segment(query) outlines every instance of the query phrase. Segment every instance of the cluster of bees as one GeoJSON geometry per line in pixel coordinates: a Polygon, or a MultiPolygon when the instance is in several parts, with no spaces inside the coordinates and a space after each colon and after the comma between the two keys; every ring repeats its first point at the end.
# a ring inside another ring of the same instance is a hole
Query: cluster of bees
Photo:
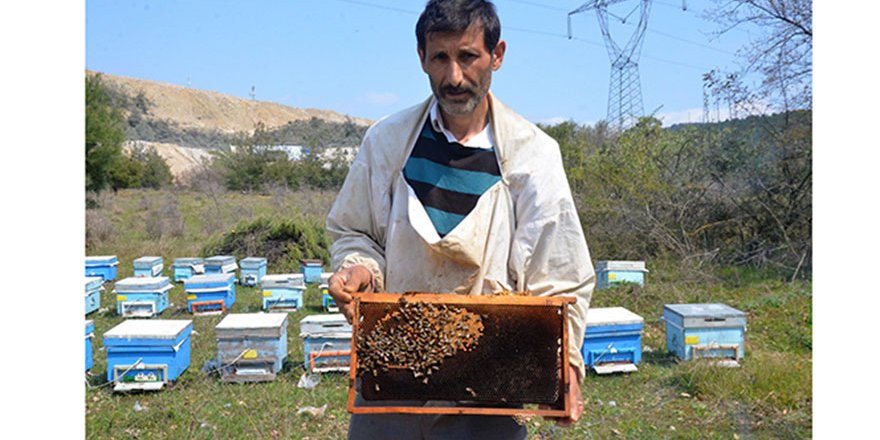
{"type": "Polygon", "coordinates": [[[370,372],[376,377],[380,371],[385,372],[391,369],[409,369],[414,377],[427,384],[431,374],[439,370],[445,358],[453,356],[457,353],[470,351],[476,347],[484,329],[481,316],[461,307],[434,304],[417,301],[400,303],[400,307],[381,318],[367,335],[362,327],[358,333],[357,345],[359,374],[370,372]]]}
{"type": "Polygon", "coordinates": [[[532,292],[528,291],[529,290],[521,291],[511,291],[504,289],[503,289],[499,291],[492,294],[495,296],[532,296],[532,292]]]}

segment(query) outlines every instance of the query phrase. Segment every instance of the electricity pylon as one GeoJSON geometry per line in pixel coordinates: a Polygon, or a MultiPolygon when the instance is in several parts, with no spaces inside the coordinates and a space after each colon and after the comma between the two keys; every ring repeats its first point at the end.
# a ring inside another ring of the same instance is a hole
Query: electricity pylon
{"type": "Polygon", "coordinates": [[[607,116],[609,124],[621,130],[632,126],[644,113],[640,84],[638,65],[641,47],[646,29],[651,4],[651,0],[637,0],[638,4],[626,16],[622,17],[609,12],[607,7],[627,0],[591,0],[568,14],[568,35],[571,39],[571,15],[595,9],[611,63],[611,74],[608,99],[607,116]],[[634,32],[623,47],[619,46],[612,38],[608,24],[609,15],[625,23],[636,10],[640,10],[639,21],[634,32]]]}

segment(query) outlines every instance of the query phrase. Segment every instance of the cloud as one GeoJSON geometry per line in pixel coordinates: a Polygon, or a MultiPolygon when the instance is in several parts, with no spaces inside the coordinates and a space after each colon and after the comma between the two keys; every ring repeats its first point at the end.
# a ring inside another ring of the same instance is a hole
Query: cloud
{"type": "MultiPolygon", "coordinates": [[[[703,108],[693,108],[672,112],[662,112],[657,114],[656,117],[662,122],[663,126],[669,126],[682,123],[698,123],[703,122],[703,108]]],[[[718,109],[717,113],[713,110],[710,115],[711,120],[724,120],[728,118],[728,112],[726,108],[722,109],[718,109]]]]}
{"type": "Polygon", "coordinates": [[[556,125],[571,120],[571,118],[559,116],[555,116],[557,117],[552,117],[537,121],[537,123],[543,124],[546,125],[556,125]]]}
{"type": "Polygon", "coordinates": [[[396,104],[400,100],[399,96],[391,92],[369,92],[360,98],[361,101],[367,103],[371,105],[380,106],[388,106],[396,104]]]}
{"type": "MultiPolygon", "coordinates": [[[[703,107],[671,112],[661,112],[655,116],[662,121],[663,126],[669,126],[682,123],[699,123],[703,122],[703,107]]],[[[735,118],[744,118],[750,115],[770,114],[774,112],[770,105],[762,102],[753,102],[748,109],[741,109],[735,116],[735,118]]],[[[730,109],[726,106],[719,106],[709,110],[709,122],[716,122],[725,121],[731,119],[730,109]]]]}

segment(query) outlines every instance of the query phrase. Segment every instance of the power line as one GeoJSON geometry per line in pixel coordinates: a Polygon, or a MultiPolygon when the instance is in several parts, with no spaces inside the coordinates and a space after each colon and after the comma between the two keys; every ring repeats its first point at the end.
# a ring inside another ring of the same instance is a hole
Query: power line
{"type": "MultiPolygon", "coordinates": [[[[510,26],[505,25],[502,29],[518,32],[554,37],[572,40],[598,47],[605,48],[604,44],[595,41],[573,36],[570,38],[565,34],[533,29],[510,26]]],[[[378,4],[359,0],[334,0],[338,2],[347,3],[367,7],[412,15],[420,15],[420,12],[378,4]]],[[[649,55],[644,54],[641,56],[657,61],[698,70],[704,72],[710,70],[709,68],[696,66],[649,55]]],[[[510,0],[534,6],[544,6],[549,9],[559,10],[560,9],[524,0],[510,0]]]]}

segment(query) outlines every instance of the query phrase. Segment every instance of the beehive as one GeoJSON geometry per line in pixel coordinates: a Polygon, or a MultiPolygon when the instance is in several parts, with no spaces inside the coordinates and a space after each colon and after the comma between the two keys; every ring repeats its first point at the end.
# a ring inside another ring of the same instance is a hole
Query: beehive
{"type": "Polygon", "coordinates": [[[185,280],[184,285],[187,302],[187,310],[193,314],[218,314],[229,310],[236,300],[235,277],[232,273],[195,275],[185,280]]]}
{"type": "Polygon", "coordinates": [[[176,258],[172,264],[173,274],[173,280],[176,282],[190,278],[191,276],[205,273],[204,258],[176,258]]]}
{"type": "Polygon", "coordinates": [[[151,390],[159,390],[166,384],[177,379],[182,372],[188,368],[190,361],[190,335],[192,331],[192,320],[126,320],[104,333],[103,340],[107,357],[107,380],[114,382],[114,391],[151,390]]]}
{"type": "Polygon", "coordinates": [[[163,258],[159,256],[145,256],[134,260],[133,264],[135,277],[156,277],[162,274],[163,266],[163,258]]]}
{"type": "Polygon", "coordinates": [[[241,284],[247,286],[254,286],[260,283],[263,277],[266,275],[267,259],[260,257],[249,257],[241,260],[241,284]]]}
{"type": "Polygon", "coordinates": [[[261,283],[263,299],[262,306],[263,310],[282,310],[293,311],[301,309],[304,304],[304,297],[305,285],[302,274],[274,274],[265,276],[261,283]]]}
{"type": "Polygon", "coordinates": [[[317,283],[320,281],[323,270],[323,264],[322,260],[314,259],[302,259],[300,265],[300,270],[304,278],[305,283],[309,284],[313,283],[317,283]]]}
{"type": "Polygon", "coordinates": [[[287,314],[275,313],[228,314],[215,328],[218,347],[218,361],[222,380],[228,382],[253,382],[274,380],[282,368],[287,356],[287,314]]]}
{"type": "Polygon", "coordinates": [[[85,315],[95,311],[100,307],[101,299],[101,291],[103,291],[103,277],[85,277],[85,315]]]}
{"type": "Polygon", "coordinates": [[[308,315],[300,321],[300,336],[303,340],[304,348],[304,368],[312,372],[323,372],[334,371],[349,372],[351,356],[352,327],[342,314],[308,315]]]}
{"type": "Polygon", "coordinates": [[[352,363],[348,407],[351,413],[407,413],[566,416],[571,412],[566,396],[571,379],[568,356],[568,305],[576,301],[570,297],[497,296],[477,296],[446,294],[404,294],[375,293],[353,295],[354,314],[352,363]],[[455,407],[405,406],[396,401],[426,401],[461,402],[455,407]],[[375,401],[368,405],[355,406],[356,391],[367,401],[375,401]]]}
{"type": "Polygon", "coordinates": [[[230,273],[235,274],[238,268],[235,257],[226,255],[220,255],[207,258],[204,262],[205,270],[205,274],[221,274],[230,273]]]}
{"type": "Polygon", "coordinates": [[[169,277],[130,277],[121,280],[114,285],[114,291],[116,295],[117,307],[117,314],[126,317],[152,317],[161,313],[169,306],[169,297],[168,293],[172,287],[169,277]]]}
{"type": "Polygon", "coordinates": [[[322,298],[322,307],[324,311],[328,312],[335,313],[339,311],[338,307],[333,299],[329,293],[329,278],[334,274],[329,272],[321,273],[321,280],[319,286],[321,292],[322,298]]]}
{"type": "Polygon", "coordinates": [[[113,256],[87,256],[85,260],[85,276],[90,277],[96,276],[100,277],[105,281],[111,281],[116,279],[117,275],[117,269],[118,263],[117,258],[114,254],[113,256]]]}
{"type": "Polygon", "coordinates": [[[93,365],[93,357],[92,340],[94,337],[94,322],[91,320],[86,320],[85,323],[85,371],[89,371],[93,365]]]}
{"type": "Polygon", "coordinates": [[[581,350],[585,364],[599,374],[636,371],[642,356],[641,336],[644,325],[644,318],[622,307],[611,307],[609,308],[590,308],[587,313],[584,342],[581,350]]]}
{"type": "Polygon", "coordinates": [[[607,288],[616,284],[633,283],[644,287],[645,275],[648,271],[645,266],[645,261],[598,261],[595,267],[597,278],[597,289],[607,288]]]}
{"type": "Polygon", "coordinates": [[[717,358],[729,360],[736,363],[744,357],[744,336],[746,329],[746,313],[724,304],[669,304],[664,306],[663,319],[666,324],[666,339],[667,349],[683,361],[698,358],[717,358]]]}

